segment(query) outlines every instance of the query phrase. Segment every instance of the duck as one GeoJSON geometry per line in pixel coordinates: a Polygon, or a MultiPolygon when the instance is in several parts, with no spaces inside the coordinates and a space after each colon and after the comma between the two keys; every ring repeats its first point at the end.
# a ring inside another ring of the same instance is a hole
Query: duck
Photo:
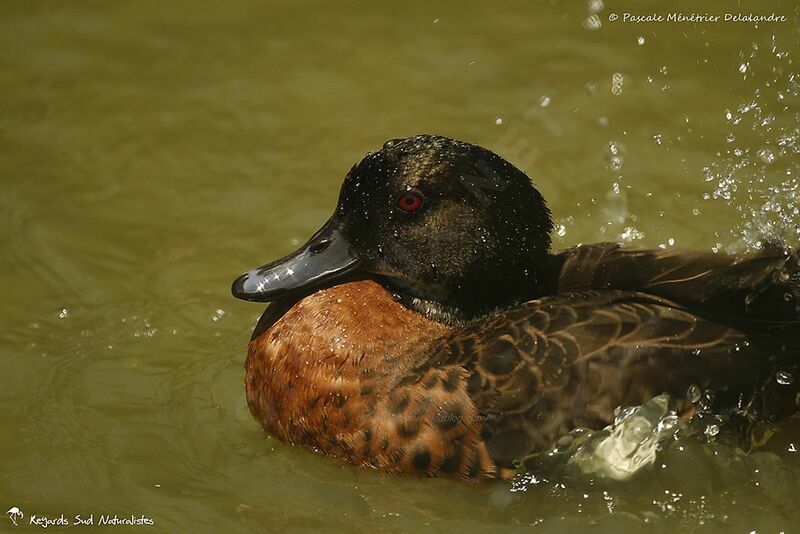
{"type": "MultiPolygon", "coordinates": [[[[355,465],[398,474],[476,481],[502,477],[527,454],[543,451],[575,428],[600,429],[612,422],[616,407],[638,405],[664,392],[679,400],[681,413],[689,413],[697,400],[686,395],[693,387],[716,392],[716,402],[753,409],[752,395],[800,362],[800,275],[798,254],[776,244],[745,254],[626,248],[616,243],[585,244],[551,252],[552,214],[527,174],[487,148],[443,136],[427,134],[387,141],[379,150],[369,153],[346,174],[333,215],[305,244],[291,254],[241,275],[232,283],[233,296],[249,302],[270,303],[257,323],[247,349],[245,386],[248,409],[270,436],[355,465]]],[[[797,389],[775,386],[771,409],[764,400],[758,408],[767,417],[782,417],[797,410],[797,389]]]]}

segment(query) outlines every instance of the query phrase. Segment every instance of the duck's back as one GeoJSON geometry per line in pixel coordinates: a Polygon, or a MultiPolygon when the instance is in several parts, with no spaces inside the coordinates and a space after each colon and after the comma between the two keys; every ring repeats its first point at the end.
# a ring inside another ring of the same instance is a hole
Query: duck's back
{"type": "Polygon", "coordinates": [[[558,294],[589,290],[616,289],[642,292],[671,300],[704,317],[736,326],[749,332],[763,331],[785,336],[789,340],[798,338],[800,319],[800,257],[797,252],[790,254],[782,249],[771,247],[756,253],[735,255],[667,250],[646,250],[626,249],[615,243],[592,244],[565,249],[555,256],[558,294]]]}

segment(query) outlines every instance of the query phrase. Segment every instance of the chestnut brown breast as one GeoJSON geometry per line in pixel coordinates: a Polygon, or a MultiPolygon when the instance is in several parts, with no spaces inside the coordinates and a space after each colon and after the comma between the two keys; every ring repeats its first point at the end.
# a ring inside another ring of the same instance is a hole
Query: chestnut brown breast
{"type": "Polygon", "coordinates": [[[480,434],[480,416],[466,392],[466,371],[459,365],[423,365],[427,346],[452,329],[411,311],[393,300],[389,292],[373,281],[357,281],[319,291],[297,302],[249,344],[246,366],[246,391],[249,408],[268,433],[288,442],[307,446],[358,465],[376,467],[393,473],[478,479],[494,476],[495,470],[480,434]]]}

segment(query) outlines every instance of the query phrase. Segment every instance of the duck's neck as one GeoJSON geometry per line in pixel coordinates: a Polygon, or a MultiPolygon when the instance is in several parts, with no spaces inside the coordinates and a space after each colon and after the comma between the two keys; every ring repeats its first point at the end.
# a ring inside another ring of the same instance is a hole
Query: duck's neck
{"type": "Polygon", "coordinates": [[[538,264],[527,266],[520,266],[512,270],[489,271],[467,278],[476,282],[472,284],[460,284],[455,287],[432,290],[389,279],[380,281],[394,296],[396,300],[408,308],[434,321],[453,326],[460,326],[515,306],[522,302],[553,294],[557,291],[559,273],[562,261],[559,257],[548,255],[546,259],[538,264]]]}

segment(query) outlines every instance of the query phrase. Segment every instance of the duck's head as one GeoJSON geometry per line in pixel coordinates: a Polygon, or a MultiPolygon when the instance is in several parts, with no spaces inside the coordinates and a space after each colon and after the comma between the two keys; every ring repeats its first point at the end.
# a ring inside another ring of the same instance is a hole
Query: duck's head
{"type": "Polygon", "coordinates": [[[487,149],[441,136],[423,135],[387,142],[379,151],[369,154],[346,175],[334,215],[303,247],[288,256],[240,276],[231,287],[235,297],[252,301],[272,301],[285,297],[300,297],[315,290],[358,278],[373,278],[398,295],[403,303],[435,319],[450,322],[467,320],[543,293],[542,275],[548,260],[552,222],[544,200],[523,172],[487,149]]]}

